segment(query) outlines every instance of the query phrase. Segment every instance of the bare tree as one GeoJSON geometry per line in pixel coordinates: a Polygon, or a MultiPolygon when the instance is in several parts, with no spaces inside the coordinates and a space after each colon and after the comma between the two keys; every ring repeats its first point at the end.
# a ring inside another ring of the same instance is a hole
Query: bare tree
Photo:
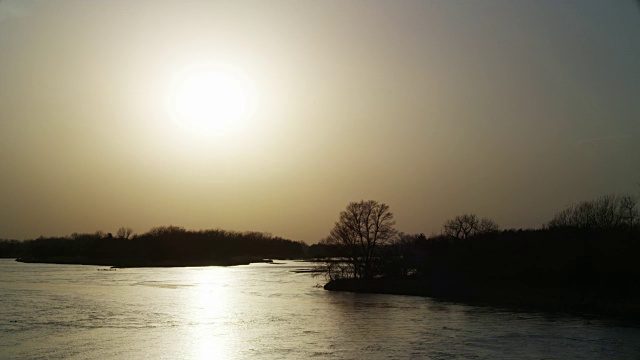
{"type": "Polygon", "coordinates": [[[116,235],[116,237],[122,239],[129,239],[133,233],[133,229],[130,227],[121,227],[117,230],[116,235]]]}
{"type": "Polygon", "coordinates": [[[622,218],[625,223],[630,229],[634,229],[637,225],[638,214],[637,199],[633,196],[627,195],[621,197],[620,202],[620,210],[622,218]]]}
{"type": "Polygon", "coordinates": [[[478,232],[483,234],[485,233],[498,232],[500,228],[498,224],[493,220],[489,218],[482,218],[480,222],[478,232]]]}
{"type": "Polygon", "coordinates": [[[373,278],[376,274],[376,264],[379,247],[390,242],[397,232],[394,227],[395,223],[388,205],[373,200],[363,201],[357,202],[351,202],[344,211],[340,213],[339,219],[335,224],[328,237],[322,243],[337,247],[347,257],[342,261],[328,263],[327,271],[331,278],[342,278],[346,277],[361,278],[373,278]]]}
{"type": "Polygon", "coordinates": [[[498,231],[500,226],[492,219],[486,218],[479,219],[475,214],[463,214],[457,216],[453,219],[447,220],[443,226],[443,233],[448,236],[458,239],[466,239],[475,235],[498,231]]]}

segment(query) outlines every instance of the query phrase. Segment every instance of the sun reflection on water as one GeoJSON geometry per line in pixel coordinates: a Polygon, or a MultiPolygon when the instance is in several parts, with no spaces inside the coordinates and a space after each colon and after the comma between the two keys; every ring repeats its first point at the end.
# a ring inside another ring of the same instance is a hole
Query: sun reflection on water
{"type": "Polygon", "coordinates": [[[233,335],[231,302],[228,282],[233,280],[233,269],[209,267],[193,269],[187,274],[189,283],[193,284],[188,293],[184,306],[189,319],[189,333],[186,343],[190,345],[187,353],[192,354],[187,358],[196,359],[227,359],[232,358],[232,350],[229,346],[228,337],[233,335]]]}

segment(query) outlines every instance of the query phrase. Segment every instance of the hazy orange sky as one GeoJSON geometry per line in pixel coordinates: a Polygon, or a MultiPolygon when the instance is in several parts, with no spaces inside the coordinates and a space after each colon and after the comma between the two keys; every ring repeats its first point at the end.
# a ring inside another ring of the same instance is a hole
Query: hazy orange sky
{"type": "Polygon", "coordinates": [[[192,229],[215,228],[262,231],[312,243],[324,238],[348,202],[371,198],[390,205],[400,231],[438,233],[444,220],[467,211],[490,217],[506,228],[539,227],[566,205],[610,193],[638,193],[640,177],[640,7],[630,1],[26,1],[0,1],[0,238],[28,238],[97,231],[114,232],[121,226],[131,226],[138,234],[158,225],[177,225],[192,229]],[[212,91],[207,84],[180,89],[190,68],[196,83],[217,70],[235,83],[212,91]],[[201,96],[237,115],[221,122],[208,106],[188,102],[201,96]],[[205,124],[196,124],[184,114],[197,113],[205,124]],[[182,96],[188,104],[176,110],[182,96]]]}

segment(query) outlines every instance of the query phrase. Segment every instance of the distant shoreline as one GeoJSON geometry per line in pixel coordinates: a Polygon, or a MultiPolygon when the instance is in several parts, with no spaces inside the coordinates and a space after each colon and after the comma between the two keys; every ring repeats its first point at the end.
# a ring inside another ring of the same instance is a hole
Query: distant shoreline
{"type": "Polygon", "coordinates": [[[16,262],[29,263],[61,264],[72,265],[108,266],[114,268],[150,268],[173,267],[193,267],[216,266],[230,266],[247,265],[251,263],[268,263],[272,260],[259,257],[241,256],[225,259],[220,259],[201,261],[191,261],[187,260],[183,261],[176,260],[140,261],[105,259],[97,259],[82,257],[58,257],[36,258],[17,258],[16,262]]]}
{"type": "Polygon", "coordinates": [[[605,316],[640,322],[640,299],[639,295],[615,296],[615,289],[593,289],[586,291],[575,288],[547,287],[530,288],[516,283],[497,283],[469,286],[460,283],[455,286],[429,281],[426,277],[386,277],[371,279],[349,279],[331,280],[324,286],[324,290],[360,293],[402,295],[430,297],[440,300],[483,306],[502,307],[507,309],[525,311],[539,311],[553,313],[577,314],[588,316],[605,316]]]}

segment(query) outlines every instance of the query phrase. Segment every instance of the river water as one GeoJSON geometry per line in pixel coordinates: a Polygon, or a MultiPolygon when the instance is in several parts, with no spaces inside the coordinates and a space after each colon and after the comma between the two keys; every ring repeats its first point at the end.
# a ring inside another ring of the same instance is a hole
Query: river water
{"type": "Polygon", "coordinates": [[[233,267],[119,269],[115,271],[100,271],[98,266],[26,264],[0,259],[0,359],[322,359],[640,359],[640,327],[618,321],[536,313],[522,313],[443,302],[421,297],[328,292],[317,286],[323,279],[292,270],[308,267],[309,263],[287,261],[280,264],[257,264],[233,267]]]}

